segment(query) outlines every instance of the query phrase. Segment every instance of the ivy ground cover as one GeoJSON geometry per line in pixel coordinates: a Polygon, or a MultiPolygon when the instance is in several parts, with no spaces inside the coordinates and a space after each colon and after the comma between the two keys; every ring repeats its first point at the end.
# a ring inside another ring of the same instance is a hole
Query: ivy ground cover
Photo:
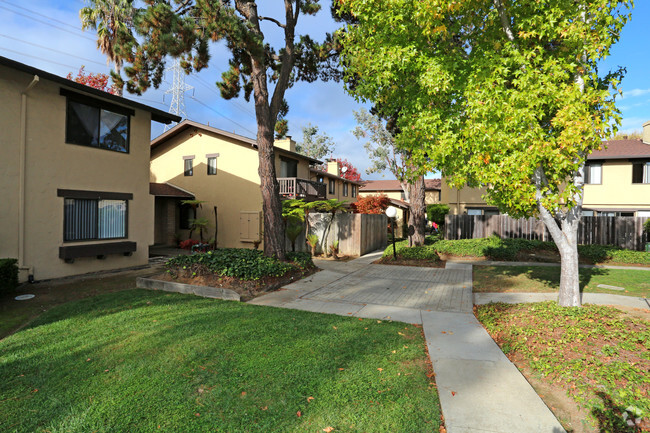
{"type": "Polygon", "coordinates": [[[650,432],[650,323],[646,320],[630,316],[614,308],[594,305],[585,305],[580,308],[563,308],[552,302],[532,304],[491,304],[475,307],[476,316],[505,353],[531,381],[540,378],[546,384],[560,388],[585,411],[588,418],[587,429],[578,426],[577,431],[614,432],[650,432]]]}
{"type": "Polygon", "coordinates": [[[421,329],[412,325],[280,309],[166,293],[128,290],[75,301],[53,308],[24,329],[0,341],[0,432],[150,432],[154,431],[229,432],[428,432],[439,430],[440,414],[437,394],[429,368],[421,329]]]}

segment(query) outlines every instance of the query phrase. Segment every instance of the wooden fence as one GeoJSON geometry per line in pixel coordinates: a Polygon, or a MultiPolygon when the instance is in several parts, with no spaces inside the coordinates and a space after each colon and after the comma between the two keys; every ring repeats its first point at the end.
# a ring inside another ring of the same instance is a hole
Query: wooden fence
{"type": "MultiPolygon", "coordinates": [[[[338,213],[330,225],[331,213],[309,213],[309,233],[318,235],[319,243],[317,249],[319,253],[337,241],[339,242],[339,253],[354,256],[360,256],[376,250],[385,248],[387,244],[387,217],[383,214],[376,215],[366,214],[338,213]]],[[[310,251],[305,241],[306,233],[304,229],[296,240],[295,246],[297,251],[310,251]]],[[[291,251],[291,243],[287,238],[286,243],[287,251],[291,251]]]]}
{"type": "MultiPolygon", "coordinates": [[[[484,216],[458,215],[447,215],[445,219],[445,239],[461,239],[482,238],[496,235],[502,238],[520,238],[532,240],[552,241],[552,237],[541,220],[534,218],[527,218],[515,219],[506,215],[484,216]]],[[[643,250],[646,242],[650,242],[647,235],[643,234],[643,225],[649,217],[617,217],[596,216],[592,217],[583,217],[578,228],[578,244],[616,245],[627,249],[638,250],[643,250]]]]}

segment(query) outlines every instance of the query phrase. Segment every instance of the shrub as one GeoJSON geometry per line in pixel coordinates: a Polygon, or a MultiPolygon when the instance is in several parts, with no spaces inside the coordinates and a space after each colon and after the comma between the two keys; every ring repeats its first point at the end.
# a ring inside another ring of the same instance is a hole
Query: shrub
{"type": "MultiPolygon", "coordinates": [[[[415,260],[420,260],[439,261],[440,259],[434,245],[427,245],[411,247],[408,247],[408,240],[404,240],[395,243],[396,254],[398,259],[415,260]]],[[[393,258],[393,248],[392,244],[389,244],[382,255],[383,258],[393,258]]]]}
{"type": "Polygon", "coordinates": [[[312,261],[305,258],[306,253],[289,253],[288,257],[296,262],[294,264],[278,261],[277,259],[264,256],[260,250],[230,248],[216,250],[190,255],[182,255],[169,259],[165,265],[172,275],[185,271],[193,275],[198,275],[212,273],[222,276],[238,278],[244,280],[256,280],[269,276],[281,276],[293,270],[307,267],[312,261]]]}
{"type": "Polygon", "coordinates": [[[354,213],[369,214],[383,214],[386,210],[390,204],[390,200],[387,196],[382,194],[376,195],[371,195],[363,197],[359,197],[357,201],[351,204],[351,207],[354,213]]]}
{"type": "Polygon", "coordinates": [[[18,272],[17,259],[9,258],[0,259],[0,292],[7,292],[15,289],[18,285],[18,272]]]}
{"type": "Polygon", "coordinates": [[[449,206],[445,204],[429,204],[426,209],[427,217],[430,222],[434,222],[440,225],[444,225],[445,220],[445,216],[449,213],[449,206]]]}
{"type": "Polygon", "coordinates": [[[313,262],[310,254],[306,252],[288,252],[286,255],[286,259],[303,269],[307,269],[315,266],[313,262]]]}
{"type": "Polygon", "coordinates": [[[187,239],[187,240],[180,242],[179,247],[182,249],[191,250],[193,246],[199,244],[200,242],[196,240],[191,239],[187,239]]]}

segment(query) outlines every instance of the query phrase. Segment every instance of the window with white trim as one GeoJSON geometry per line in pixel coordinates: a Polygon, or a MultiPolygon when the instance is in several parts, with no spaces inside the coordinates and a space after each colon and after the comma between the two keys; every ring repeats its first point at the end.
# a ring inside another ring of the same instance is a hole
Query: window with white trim
{"type": "Polygon", "coordinates": [[[632,183],[639,184],[650,184],[650,161],[648,162],[634,163],[633,168],[632,183]]]}
{"type": "Polygon", "coordinates": [[[216,175],[217,173],[217,158],[215,157],[208,157],[207,160],[207,175],[216,175]]]}
{"type": "Polygon", "coordinates": [[[584,174],[584,184],[602,184],[602,163],[589,163],[585,165],[584,174]]]}

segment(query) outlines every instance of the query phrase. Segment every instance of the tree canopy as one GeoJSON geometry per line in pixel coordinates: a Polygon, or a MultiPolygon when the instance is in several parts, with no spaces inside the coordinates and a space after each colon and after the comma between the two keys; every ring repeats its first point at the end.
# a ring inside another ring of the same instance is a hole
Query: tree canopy
{"type": "MultiPolygon", "coordinates": [[[[119,17],[130,17],[128,29],[135,37],[119,37],[111,41],[113,49],[127,65],[123,69],[127,91],[138,94],[161,84],[168,57],[179,58],[181,65],[188,74],[208,67],[212,43],[224,41],[230,52],[229,69],[223,73],[217,85],[223,97],[229,99],[242,94],[248,100],[253,99],[256,113],[260,184],[263,205],[264,227],[264,253],[284,260],[285,249],[279,190],[275,171],[273,142],[276,123],[289,109],[284,97],[286,90],[298,81],[312,82],[318,79],[338,79],[339,73],[333,62],[337,57],[337,43],[329,34],[321,44],[306,35],[296,35],[296,25],[301,15],[315,15],[320,9],[319,0],[289,0],[278,3],[278,17],[262,15],[255,1],[239,0],[148,0],[139,7],[130,0],[94,0],[87,11],[82,11],[82,16],[91,15],[97,9],[106,17],[105,4],[118,4],[128,9],[119,17]],[[281,47],[272,47],[262,28],[264,24],[280,31],[283,36],[281,47]]],[[[121,77],[114,73],[114,79],[121,88],[124,83],[121,77]]],[[[278,134],[286,133],[286,128],[280,125],[278,134]]],[[[110,24],[110,18],[102,18],[103,22],[110,24]]]]}
{"type": "Polygon", "coordinates": [[[602,146],[602,139],[611,135],[619,120],[613,97],[622,76],[621,70],[599,75],[598,62],[608,55],[629,15],[632,0],[544,0],[532,2],[501,0],[436,1],[420,2],[409,0],[347,0],[341,3],[344,10],[356,18],[356,24],[349,26],[344,37],[344,59],[351,91],[360,98],[374,101],[385,113],[398,113],[399,144],[411,151],[411,162],[438,168],[453,185],[488,186],[486,200],[513,216],[540,215],[562,253],[562,280],[560,286],[560,304],[579,305],[576,238],[583,187],[581,171],[588,154],[602,146]]]}
{"type": "Polygon", "coordinates": [[[333,152],[335,148],[335,144],[331,136],[325,133],[319,133],[319,127],[310,123],[308,125],[302,128],[303,138],[302,142],[298,143],[296,147],[297,152],[316,159],[322,159],[333,152]]]}

